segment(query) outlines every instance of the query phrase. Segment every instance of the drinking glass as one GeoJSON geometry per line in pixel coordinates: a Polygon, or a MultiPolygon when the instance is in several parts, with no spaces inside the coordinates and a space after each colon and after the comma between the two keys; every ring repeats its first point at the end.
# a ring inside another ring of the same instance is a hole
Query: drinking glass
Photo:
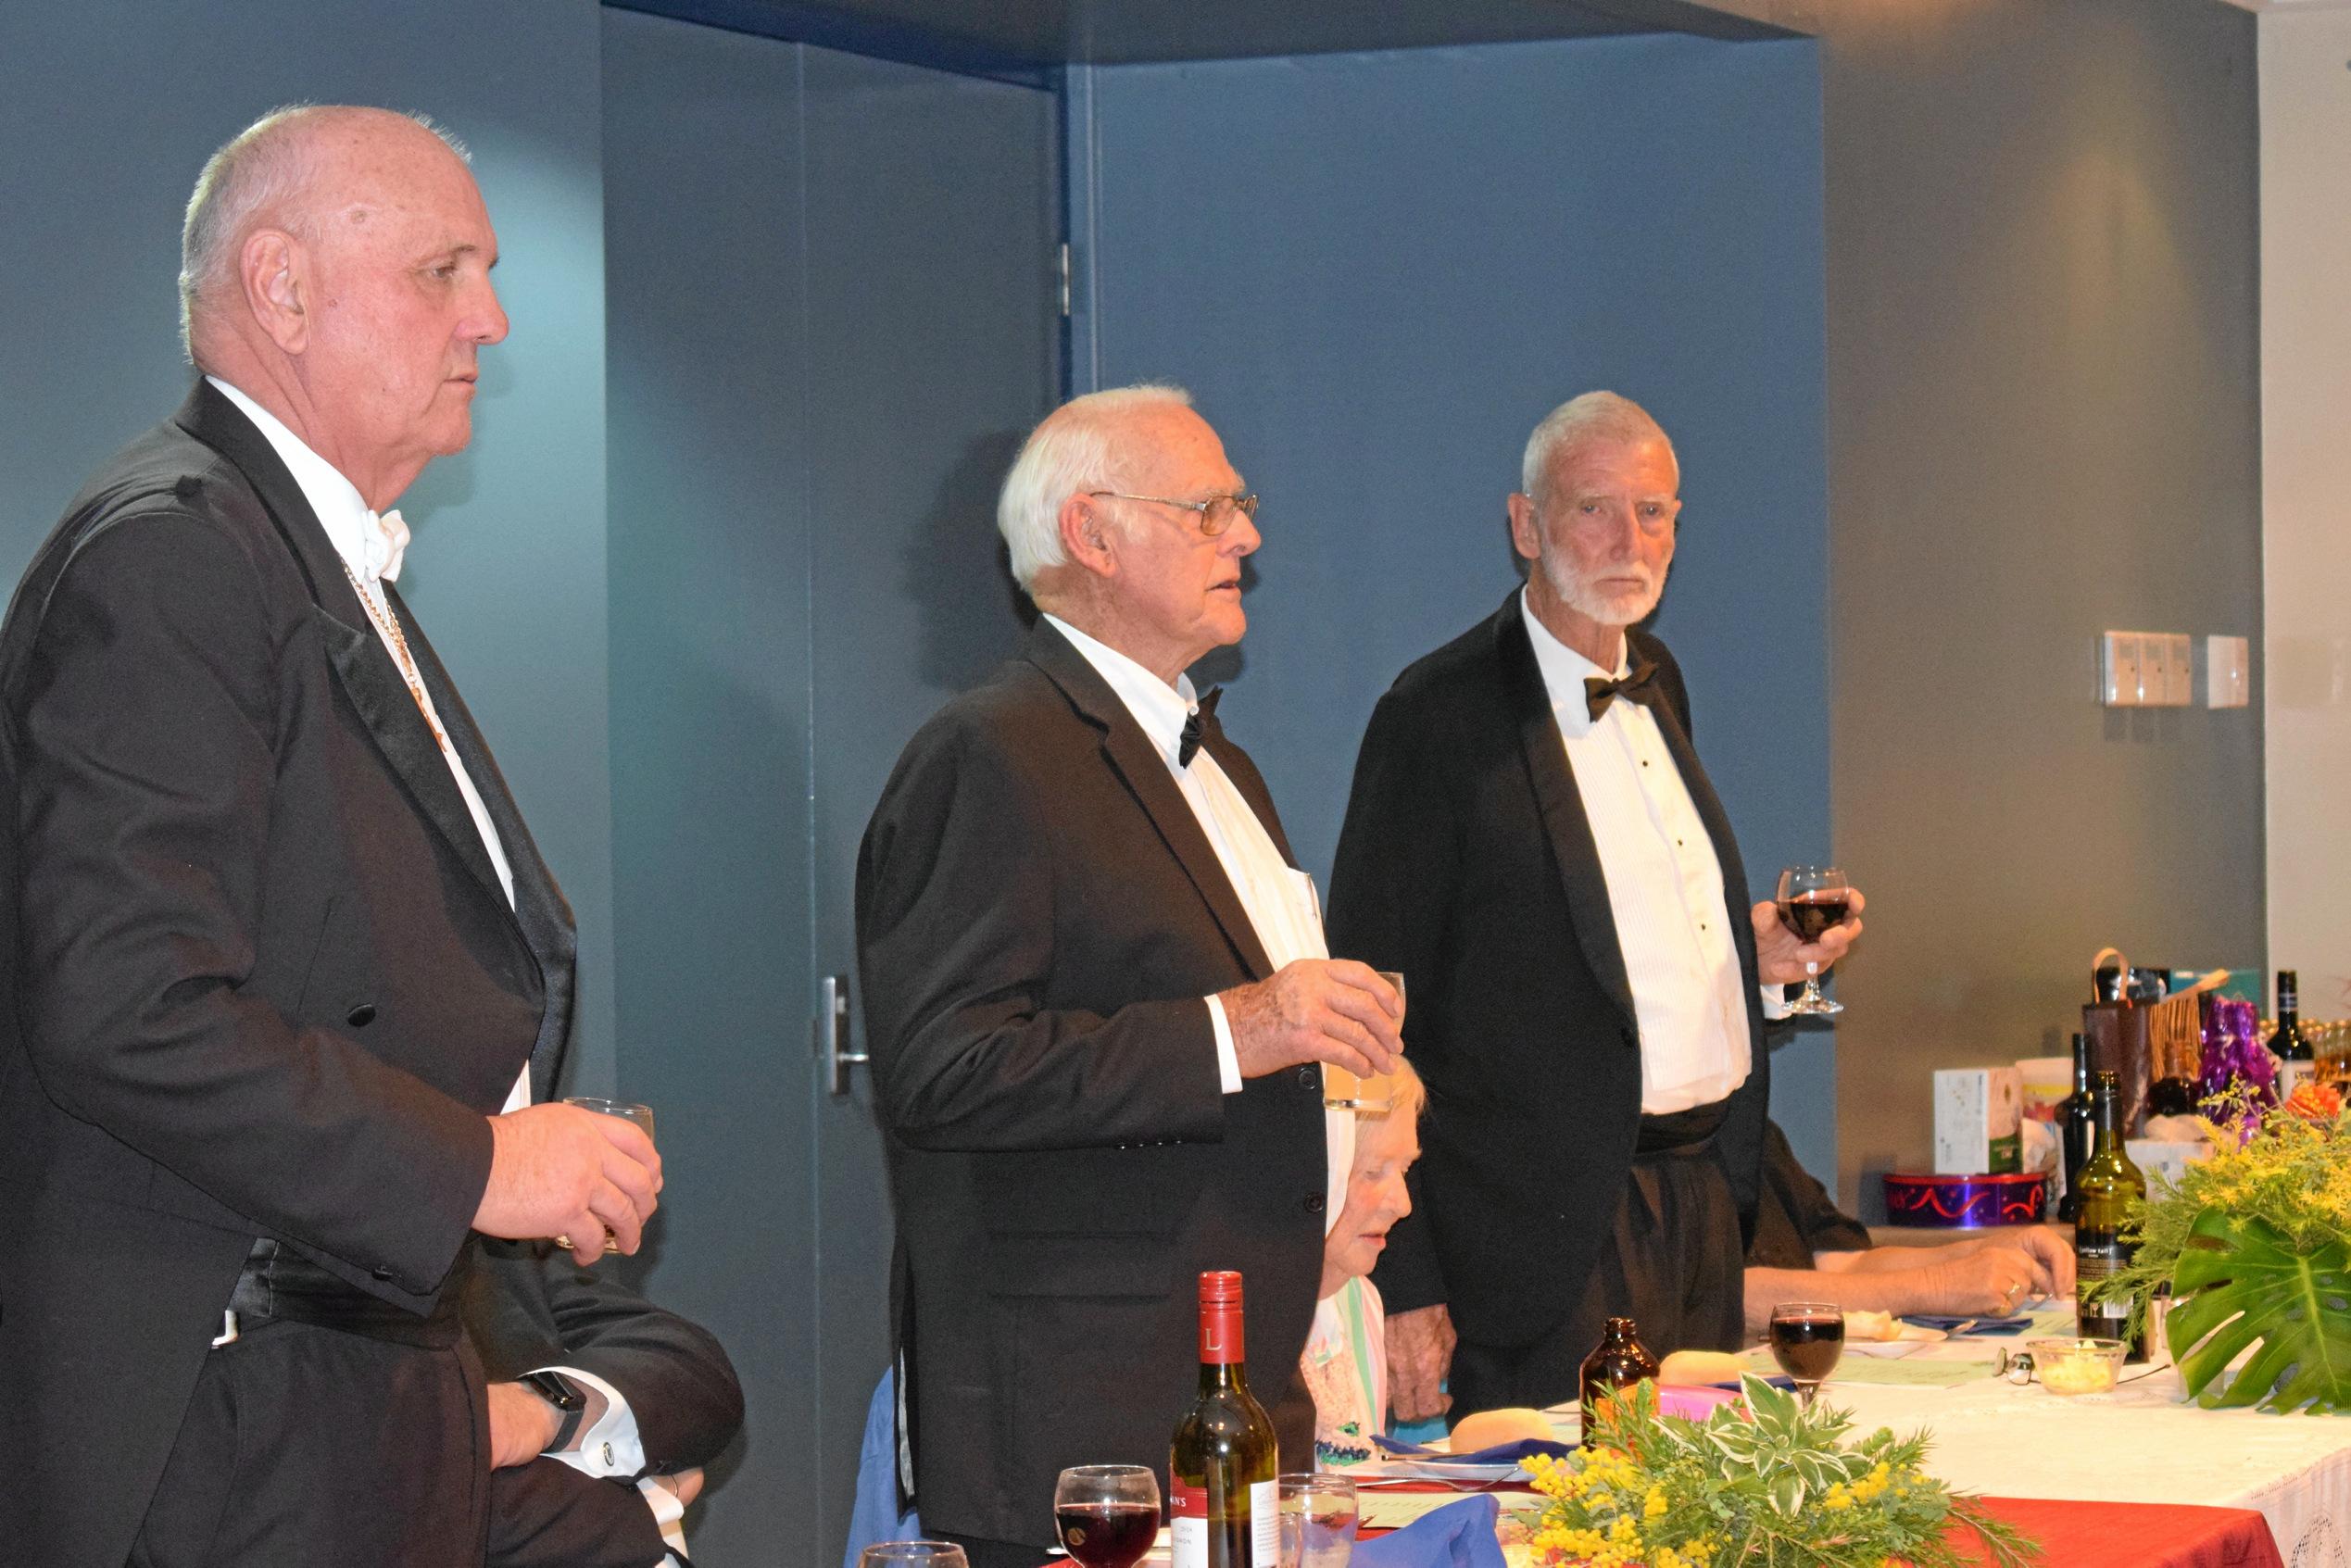
{"type": "MultiPolygon", "coordinates": [[[[1823,933],[1844,921],[1850,909],[1849,885],[1843,872],[1833,867],[1791,866],[1779,872],[1775,897],[1781,923],[1803,942],[1816,943],[1823,933]]],[[[1807,975],[1804,993],[1787,1008],[1790,1015],[1832,1015],[1843,1011],[1842,1006],[1821,996],[1817,973],[1807,975]]]]}
{"type": "Polygon", "coordinates": [[[1130,1568],[1150,1549],[1160,1527],[1161,1499],[1153,1470],[1132,1465],[1086,1465],[1061,1471],[1054,1495],[1055,1522],[1063,1548],[1071,1558],[1087,1568],[1130,1568]]]}
{"type": "Polygon", "coordinates": [[[1359,1514],[1355,1482],[1346,1475],[1326,1472],[1282,1474],[1276,1478],[1279,1518],[1279,1568],[1347,1568],[1359,1514]]]}
{"type": "Polygon", "coordinates": [[[1768,1342],[1779,1368],[1796,1383],[1804,1408],[1809,1410],[1820,1386],[1841,1361],[1844,1334],[1843,1311],[1834,1303],[1795,1302],[1774,1305],[1770,1312],[1768,1342]]]}
{"type": "Polygon", "coordinates": [[[944,1541],[916,1540],[876,1543],[864,1549],[860,1555],[860,1568],[969,1568],[966,1553],[960,1545],[944,1541]]]}
{"type": "MultiPolygon", "coordinates": [[[[1352,1110],[1360,1114],[1385,1115],[1393,1104],[1393,1074],[1379,1074],[1364,1078],[1334,1064],[1323,1063],[1326,1108],[1352,1110]]],[[[1405,980],[1402,972],[1377,971],[1398,993],[1400,1004],[1404,1002],[1405,980]]]]}
{"type": "MultiPolygon", "coordinates": [[[[649,1139],[655,1138],[655,1118],[653,1110],[646,1105],[595,1097],[566,1097],[562,1102],[599,1114],[614,1116],[635,1124],[649,1139]]],[[[616,1239],[608,1227],[603,1249],[609,1256],[620,1251],[616,1239]]],[[[568,1250],[572,1245],[567,1236],[554,1237],[557,1245],[568,1250]]]]}

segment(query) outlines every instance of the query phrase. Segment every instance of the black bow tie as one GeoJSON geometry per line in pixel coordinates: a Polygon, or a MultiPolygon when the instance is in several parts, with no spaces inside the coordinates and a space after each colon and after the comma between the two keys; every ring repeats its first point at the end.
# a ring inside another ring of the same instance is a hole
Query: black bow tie
{"type": "Polygon", "coordinates": [[[1653,661],[1644,659],[1636,665],[1621,679],[1612,680],[1591,677],[1585,680],[1589,715],[1594,722],[1599,720],[1613,700],[1619,696],[1654,708],[1658,699],[1658,691],[1654,683],[1657,668],[1653,661]]]}
{"type": "Polygon", "coordinates": [[[1178,758],[1178,766],[1188,768],[1201,746],[1204,736],[1216,729],[1215,712],[1221,697],[1221,687],[1212,690],[1200,698],[1194,710],[1187,717],[1180,734],[1178,758]]]}

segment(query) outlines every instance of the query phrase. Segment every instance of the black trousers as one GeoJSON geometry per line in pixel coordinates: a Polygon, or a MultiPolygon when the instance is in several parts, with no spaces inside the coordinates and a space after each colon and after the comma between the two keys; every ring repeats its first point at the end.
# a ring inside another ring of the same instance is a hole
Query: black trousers
{"type": "Polygon", "coordinates": [[[1680,1348],[1737,1349],[1743,1342],[1743,1243],[1737,1206],[1710,1136],[1694,1145],[1638,1153],[1578,1306],[1536,1340],[1519,1347],[1458,1343],[1450,1373],[1451,1421],[1477,1411],[1521,1406],[1541,1408],[1578,1399],[1580,1363],[1603,1338],[1606,1317],[1633,1317],[1642,1343],[1658,1358],[1680,1348]]]}
{"type": "Polygon", "coordinates": [[[129,1561],[129,1568],[446,1568],[481,1562],[484,1547],[489,1490],[486,1407],[481,1374],[471,1347],[428,1349],[280,1319],[208,1355],[129,1561]]]}

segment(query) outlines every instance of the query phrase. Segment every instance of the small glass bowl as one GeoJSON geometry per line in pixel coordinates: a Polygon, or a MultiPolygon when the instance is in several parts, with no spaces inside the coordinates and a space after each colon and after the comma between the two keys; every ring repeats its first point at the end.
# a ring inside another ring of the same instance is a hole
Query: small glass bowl
{"type": "Polygon", "coordinates": [[[2052,1393],[2063,1396],[2106,1392],[2115,1388],[2126,1349],[2124,1341],[2108,1338],[2071,1338],[2051,1337],[2029,1341],[2036,1379],[2052,1393]]]}

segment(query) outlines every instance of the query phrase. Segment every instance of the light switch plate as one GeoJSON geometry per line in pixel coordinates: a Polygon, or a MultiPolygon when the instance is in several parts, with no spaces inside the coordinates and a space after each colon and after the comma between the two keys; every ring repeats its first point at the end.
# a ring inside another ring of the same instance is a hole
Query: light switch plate
{"type": "Polygon", "coordinates": [[[2212,635],[2206,638],[2206,703],[2209,709],[2240,708],[2249,706],[2249,640],[2244,637],[2212,635]]]}
{"type": "Polygon", "coordinates": [[[2142,664],[2144,639],[2142,633],[2109,631],[2102,633],[2101,644],[2099,701],[2106,707],[2137,707],[2142,705],[2142,664]]]}
{"type": "Polygon", "coordinates": [[[2141,633],[2141,706],[2158,707],[2169,705],[2171,678],[2171,644],[2168,633],[2141,633]]]}
{"type": "Polygon", "coordinates": [[[2170,648],[2169,683],[2167,689],[2167,706],[2184,707],[2194,706],[2194,689],[2193,661],[2193,638],[2187,633],[2168,633],[2170,648]]]}

